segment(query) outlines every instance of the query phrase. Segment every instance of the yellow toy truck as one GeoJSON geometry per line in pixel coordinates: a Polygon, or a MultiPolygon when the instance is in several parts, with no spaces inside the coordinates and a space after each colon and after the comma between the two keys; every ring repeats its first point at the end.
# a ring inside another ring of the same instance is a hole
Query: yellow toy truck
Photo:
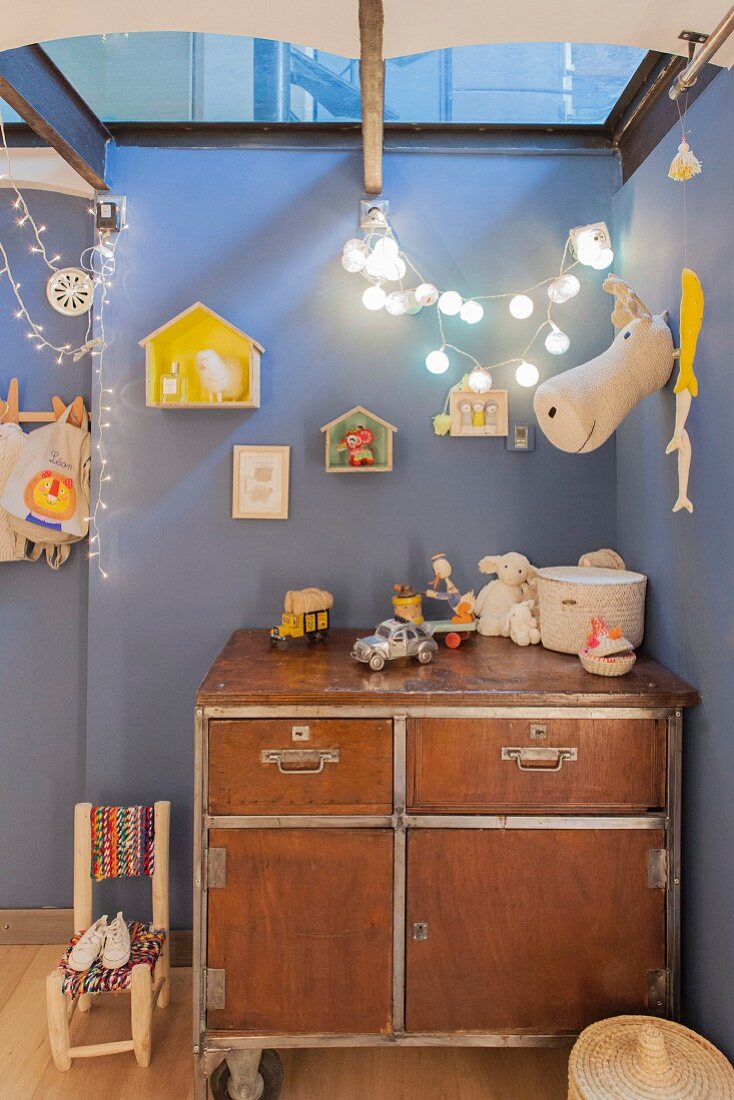
{"type": "Polygon", "coordinates": [[[306,588],[301,590],[290,590],[286,593],[283,612],[280,625],[273,628],[270,633],[271,643],[282,649],[287,647],[289,640],[305,637],[314,641],[326,641],[330,624],[329,611],[333,605],[333,594],[317,588],[306,588]]]}

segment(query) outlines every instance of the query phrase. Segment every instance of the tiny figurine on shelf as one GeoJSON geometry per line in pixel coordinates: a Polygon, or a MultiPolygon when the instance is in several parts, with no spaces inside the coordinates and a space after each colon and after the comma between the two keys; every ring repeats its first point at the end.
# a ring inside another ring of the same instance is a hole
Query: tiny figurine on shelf
{"type": "Polygon", "coordinates": [[[373,466],[375,461],[373,451],[369,448],[374,439],[373,433],[361,424],[353,428],[349,428],[343,437],[337,444],[337,452],[348,451],[348,464],[355,467],[364,466],[373,466]]]}
{"type": "Polygon", "coordinates": [[[417,659],[420,664],[430,663],[438,647],[432,636],[431,624],[409,623],[401,619],[388,619],[377,625],[374,634],[356,640],[351,652],[352,658],[359,662],[368,664],[372,671],[380,671],[387,661],[402,657],[417,659]]]}
{"type": "Polygon", "coordinates": [[[476,629],[474,610],[475,600],[473,591],[462,594],[451,579],[452,565],[442,552],[431,557],[434,573],[434,577],[425,595],[430,598],[447,602],[452,613],[451,619],[431,621],[430,625],[434,633],[443,634],[446,645],[450,648],[458,648],[465,637],[476,629]],[[445,589],[439,590],[442,583],[445,589]]]}
{"type": "Polygon", "coordinates": [[[620,627],[609,628],[602,617],[593,617],[591,621],[591,632],[584,647],[578,654],[585,670],[590,673],[610,677],[623,675],[630,671],[636,660],[633,644],[623,635],[620,627]]]}
{"type": "Polygon", "coordinates": [[[243,395],[245,384],[242,362],[232,357],[224,358],[214,349],[208,348],[197,352],[195,358],[196,368],[203,390],[208,393],[210,402],[221,403],[227,401],[238,401],[243,395]]]}
{"type": "Polygon", "coordinates": [[[485,636],[511,636],[507,621],[508,615],[515,605],[531,598],[535,599],[534,579],[537,571],[524,554],[510,552],[503,555],[485,557],[478,563],[481,573],[496,574],[497,579],[491,581],[481,589],[476,599],[475,612],[479,617],[478,632],[485,636]]]}
{"type": "Polygon", "coordinates": [[[286,648],[289,640],[304,637],[314,641],[327,641],[330,622],[329,610],[333,607],[333,595],[327,591],[312,587],[299,590],[290,590],[286,593],[283,612],[280,625],[273,628],[270,632],[271,643],[281,649],[286,648]]]}
{"type": "Polygon", "coordinates": [[[392,598],[392,602],[396,619],[401,619],[418,624],[423,624],[422,603],[421,593],[417,592],[409,585],[394,584],[393,588],[395,593],[392,598]]]}

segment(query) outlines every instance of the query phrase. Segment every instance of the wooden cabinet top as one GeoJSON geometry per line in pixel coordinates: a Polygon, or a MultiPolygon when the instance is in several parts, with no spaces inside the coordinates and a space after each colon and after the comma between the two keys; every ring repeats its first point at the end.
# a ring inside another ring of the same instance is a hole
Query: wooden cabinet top
{"type": "Polygon", "coordinates": [[[368,706],[398,708],[402,706],[544,706],[667,708],[694,706],[700,700],[697,691],[646,656],[639,656],[633,670],[623,677],[607,678],[586,673],[576,656],[558,654],[536,646],[519,648],[508,639],[475,637],[454,651],[445,648],[442,642],[433,662],[425,666],[401,659],[387,664],[382,672],[373,672],[349,657],[354,638],[369,631],[332,630],[327,643],[294,642],[283,652],[271,646],[267,630],[243,630],[235,632],[203,681],[197,693],[197,705],[213,707],[258,706],[368,706]]]}

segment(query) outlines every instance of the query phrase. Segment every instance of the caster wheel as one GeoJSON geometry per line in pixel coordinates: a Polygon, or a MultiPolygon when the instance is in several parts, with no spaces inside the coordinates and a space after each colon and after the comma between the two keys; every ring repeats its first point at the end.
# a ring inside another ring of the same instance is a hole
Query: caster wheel
{"type": "Polygon", "coordinates": [[[456,649],[460,647],[462,643],[462,640],[460,634],[453,632],[448,632],[445,637],[445,643],[448,649],[456,649]]]}
{"type": "MultiPolygon", "coordinates": [[[[259,1073],[263,1083],[263,1090],[257,1100],[279,1100],[281,1093],[284,1079],[282,1063],[278,1053],[270,1048],[262,1051],[259,1067],[259,1073]]],[[[225,1059],[212,1074],[209,1080],[211,1094],[214,1100],[231,1100],[228,1088],[230,1073],[229,1068],[225,1059]]]]}

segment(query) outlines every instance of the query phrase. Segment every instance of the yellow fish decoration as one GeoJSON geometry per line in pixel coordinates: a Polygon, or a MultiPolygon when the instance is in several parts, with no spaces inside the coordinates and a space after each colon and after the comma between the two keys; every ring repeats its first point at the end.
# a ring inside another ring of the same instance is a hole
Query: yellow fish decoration
{"type": "Polygon", "coordinates": [[[701,283],[696,273],[688,268],[683,268],[681,276],[681,285],[682,291],[680,309],[680,346],[679,373],[674,389],[675,395],[687,389],[693,397],[698,396],[698,383],[693,367],[698,337],[702,323],[704,308],[704,298],[701,283]]]}

